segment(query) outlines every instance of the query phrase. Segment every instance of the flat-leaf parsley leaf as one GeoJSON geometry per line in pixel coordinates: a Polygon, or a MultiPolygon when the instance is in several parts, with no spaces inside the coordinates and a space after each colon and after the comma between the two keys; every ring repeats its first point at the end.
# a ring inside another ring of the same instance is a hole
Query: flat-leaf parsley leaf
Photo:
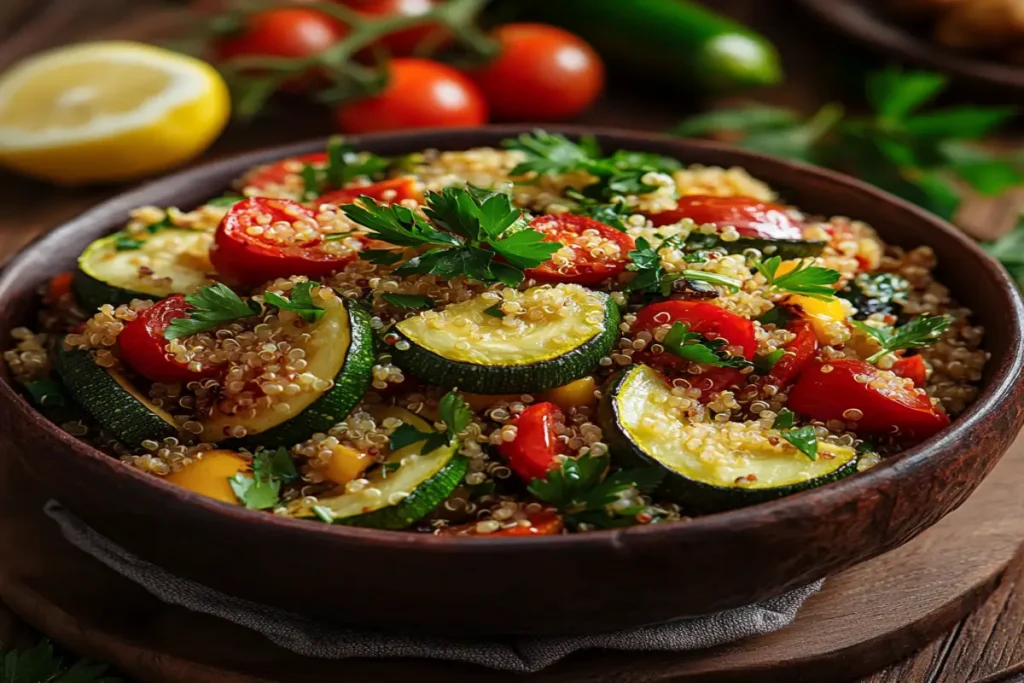
{"type": "Polygon", "coordinates": [[[187,312],[186,317],[174,319],[164,332],[164,337],[169,340],[191,335],[204,330],[213,328],[223,323],[252,316],[261,312],[261,307],[257,302],[243,299],[223,283],[217,283],[211,286],[205,286],[186,296],[185,301],[193,307],[187,312]]]}
{"type": "Polygon", "coordinates": [[[765,278],[769,286],[777,290],[798,294],[826,301],[834,299],[836,295],[833,285],[840,280],[841,274],[837,271],[824,267],[813,265],[813,259],[801,260],[797,266],[782,275],[778,275],[778,271],[782,263],[782,258],[775,256],[755,264],[757,269],[765,278]]]}
{"type": "Polygon", "coordinates": [[[861,321],[853,321],[855,325],[864,331],[877,341],[883,347],[877,352],[868,358],[868,362],[874,363],[884,355],[900,350],[915,349],[925,347],[932,343],[951,325],[953,318],[946,315],[939,316],[921,316],[899,327],[873,327],[861,321]]]}
{"type": "Polygon", "coordinates": [[[318,306],[311,295],[311,291],[314,286],[321,286],[319,282],[307,281],[296,284],[290,293],[290,299],[286,299],[274,292],[269,291],[264,294],[264,298],[267,303],[281,309],[296,312],[305,322],[315,322],[323,316],[326,311],[318,306]]]}

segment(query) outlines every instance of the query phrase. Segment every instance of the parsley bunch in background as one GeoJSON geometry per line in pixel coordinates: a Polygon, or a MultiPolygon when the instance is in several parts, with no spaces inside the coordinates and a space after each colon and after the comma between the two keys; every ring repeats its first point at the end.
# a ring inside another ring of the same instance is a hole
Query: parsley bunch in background
{"type": "Polygon", "coordinates": [[[868,75],[865,91],[873,112],[862,116],[848,115],[840,104],[830,103],[808,119],[788,110],[758,105],[710,112],[683,121],[672,132],[678,135],[722,137],[753,151],[809,162],[843,171],[922,206],[946,218],[951,218],[962,203],[964,189],[969,187],[986,196],[994,196],[1024,182],[1024,158],[988,152],[976,143],[1018,114],[1017,108],[969,105],[929,109],[927,105],[945,89],[949,81],[940,74],[891,68],[868,75]]]}
{"type": "Polygon", "coordinates": [[[122,679],[104,675],[109,667],[86,659],[66,659],[56,652],[52,642],[43,640],[31,648],[19,650],[5,650],[0,643],[0,683],[122,683],[122,679]]]}

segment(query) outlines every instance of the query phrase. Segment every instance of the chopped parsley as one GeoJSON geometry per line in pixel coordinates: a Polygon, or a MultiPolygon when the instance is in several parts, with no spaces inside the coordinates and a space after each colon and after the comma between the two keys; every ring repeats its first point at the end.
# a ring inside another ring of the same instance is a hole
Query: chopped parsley
{"type": "Polygon", "coordinates": [[[425,442],[421,449],[423,453],[428,453],[442,447],[456,443],[459,434],[472,422],[472,411],[468,405],[455,391],[451,391],[440,400],[438,408],[438,415],[445,425],[445,432],[425,432],[408,423],[404,423],[394,430],[390,438],[389,447],[393,451],[421,442],[425,442]]]}
{"type": "Polygon", "coordinates": [[[818,451],[818,442],[815,430],[813,426],[808,425],[797,429],[789,429],[782,432],[782,437],[807,456],[812,461],[817,459],[818,451]]]}
{"type": "Polygon", "coordinates": [[[503,318],[505,314],[502,309],[502,304],[500,302],[486,308],[483,312],[487,315],[493,317],[499,318],[503,318]]]}
{"type": "Polygon", "coordinates": [[[884,355],[900,350],[906,350],[926,347],[937,339],[950,325],[953,321],[953,317],[946,315],[940,316],[921,316],[899,327],[873,327],[861,321],[853,321],[853,324],[860,328],[877,341],[881,346],[880,350],[868,358],[868,362],[874,363],[884,355]]]}
{"type": "Polygon", "coordinates": [[[635,241],[636,249],[628,253],[631,262],[627,268],[638,274],[627,286],[628,291],[637,291],[667,296],[671,293],[674,283],[681,279],[706,282],[710,284],[719,285],[737,291],[743,283],[733,278],[705,271],[687,269],[677,273],[669,273],[662,267],[659,251],[665,247],[678,248],[681,244],[677,237],[668,238],[655,250],[645,238],[641,237],[635,241]]]}
{"type": "Polygon", "coordinates": [[[796,414],[787,408],[782,408],[777,415],[773,427],[779,430],[783,430],[791,428],[795,422],[796,414]]]}
{"type": "Polygon", "coordinates": [[[247,508],[261,510],[276,507],[280,502],[280,491],[282,483],[290,483],[298,478],[296,467],[287,449],[281,448],[274,450],[260,450],[254,455],[251,476],[240,472],[229,478],[229,483],[236,496],[247,508]]]}
{"type": "Polygon", "coordinates": [[[193,307],[187,313],[185,317],[174,319],[164,332],[164,337],[169,340],[192,335],[230,321],[246,318],[260,313],[262,309],[257,302],[243,299],[223,283],[217,283],[211,286],[204,286],[185,297],[185,301],[193,307]]]}
{"type": "Polygon", "coordinates": [[[237,203],[245,200],[245,197],[235,194],[226,194],[221,196],[210,199],[206,203],[207,206],[222,207],[229,207],[233,206],[237,203]]]}
{"type": "Polygon", "coordinates": [[[691,332],[687,323],[675,322],[661,343],[669,353],[689,361],[720,367],[729,367],[738,369],[754,366],[751,362],[740,356],[729,355],[724,349],[729,343],[723,339],[709,340],[699,333],[691,332]]]}
{"type": "Polygon", "coordinates": [[[328,142],[326,150],[327,156],[327,163],[321,168],[308,164],[304,165],[300,172],[303,183],[302,201],[309,201],[315,199],[330,190],[343,188],[353,180],[360,177],[376,179],[392,164],[389,159],[365,152],[357,152],[353,146],[340,137],[332,137],[328,142]]]}
{"type": "Polygon", "coordinates": [[[763,356],[756,356],[753,362],[757,372],[762,375],[767,375],[781,358],[785,353],[785,349],[780,348],[767,355],[763,356]]]}
{"type": "Polygon", "coordinates": [[[777,290],[798,294],[825,301],[833,300],[837,294],[832,286],[842,277],[839,272],[831,269],[813,265],[813,259],[803,260],[792,270],[782,275],[777,275],[782,259],[777,255],[766,260],[755,264],[756,268],[766,279],[769,286],[777,290]]]}
{"type": "Polygon", "coordinates": [[[145,240],[137,239],[131,236],[126,232],[122,232],[117,234],[113,242],[114,250],[119,251],[138,250],[145,244],[145,240]]]}
{"type": "Polygon", "coordinates": [[[284,298],[276,293],[268,291],[264,294],[264,298],[267,303],[280,309],[296,312],[304,321],[312,323],[320,319],[325,312],[313,299],[311,291],[314,286],[321,286],[319,282],[307,281],[296,284],[290,293],[290,300],[284,298]]]}
{"type": "Polygon", "coordinates": [[[791,312],[787,307],[776,305],[756,319],[762,326],[773,325],[778,329],[784,329],[789,323],[793,316],[791,312]]]}
{"type": "Polygon", "coordinates": [[[606,507],[618,501],[623,495],[632,489],[642,493],[649,493],[659,485],[665,472],[657,468],[646,468],[617,471],[605,477],[610,461],[609,455],[594,456],[588,453],[576,458],[566,458],[558,469],[549,471],[547,479],[533,479],[527,489],[539,499],[554,505],[567,514],[566,521],[575,525],[583,523],[593,526],[606,527],[629,525],[636,514],[642,511],[642,507],[633,507],[612,511],[606,507]]]}
{"type": "Polygon", "coordinates": [[[509,286],[517,286],[525,279],[524,269],[538,267],[563,245],[545,240],[543,234],[528,227],[521,211],[513,206],[508,194],[468,186],[427,193],[425,214],[429,220],[400,205],[382,206],[366,196],[360,198],[361,204],[347,204],[340,208],[350,219],[368,229],[371,237],[399,246],[427,249],[403,262],[393,271],[399,275],[417,273],[434,274],[449,278],[461,275],[485,283],[500,282],[509,286]]]}
{"type": "Polygon", "coordinates": [[[381,296],[384,301],[394,306],[405,309],[429,309],[434,307],[434,302],[430,297],[422,295],[387,293],[383,293],[381,296]]]}

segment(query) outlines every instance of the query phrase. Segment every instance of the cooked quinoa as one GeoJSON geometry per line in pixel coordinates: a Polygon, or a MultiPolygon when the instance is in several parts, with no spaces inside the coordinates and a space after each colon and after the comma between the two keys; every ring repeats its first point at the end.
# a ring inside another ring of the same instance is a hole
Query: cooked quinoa
{"type": "Polygon", "coordinates": [[[278,162],[246,172],[230,192],[188,212],[171,207],[140,206],[122,231],[91,246],[78,274],[57,276],[44,293],[37,329],[18,328],[3,359],[32,398],[66,430],[108,451],[127,465],[230,504],[319,521],[465,536],[538,535],[673,521],[783,496],[863,470],[942,429],[975,399],[986,360],[982,330],[932,275],[936,256],[926,245],[908,251],[887,245],[863,221],[806,214],[743,169],[703,167],[649,154],[619,152],[605,157],[590,145],[536,132],[497,148],[422,152],[391,161],[345,149],[278,162]],[[145,245],[162,234],[159,252],[145,245]]]}

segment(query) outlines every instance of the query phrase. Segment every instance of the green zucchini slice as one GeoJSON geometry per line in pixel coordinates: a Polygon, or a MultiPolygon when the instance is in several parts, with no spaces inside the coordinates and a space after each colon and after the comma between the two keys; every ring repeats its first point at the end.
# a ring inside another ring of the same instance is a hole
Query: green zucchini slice
{"type": "Polygon", "coordinates": [[[588,290],[578,285],[556,285],[566,294],[566,304],[560,313],[547,315],[537,322],[517,316],[515,325],[506,325],[503,318],[489,313],[495,302],[479,297],[451,305],[439,312],[431,311],[400,321],[393,330],[398,339],[390,346],[395,363],[425,382],[442,387],[456,387],[470,392],[491,394],[539,391],[562,385],[589,374],[612,348],[619,334],[620,315],[617,307],[607,294],[588,290]]]}
{"type": "Polygon", "coordinates": [[[600,409],[601,423],[614,458],[623,464],[657,465],[667,471],[660,493],[694,511],[714,512],[766,501],[837,480],[856,471],[857,455],[854,449],[819,441],[818,459],[812,460],[780,438],[777,430],[764,430],[755,422],[745,423],[689,422],[670,409],[671,387],[656,371],[646,365],[635,365],[626,369],[611,380],[604,392],[600,409]]]}
{"type": "MultiPolygon", "coordinates": [[[[422,453],[423,442],[407,446],[392,453],[385,462],[364,476],[370,483],[360,491],[320,499],[316,514],[335,523],[381,529],[404,529],[425,517],[446,499],[462,481],[467,469],[467,460],[457,454],[458,444],[443,446],[428,453],[422,453]]],[[[432,426],[416,415],[400,408],[387,408],[386,413],[425,432],[432,432],[432,426]]]]}
{"type": "Polygon", "coordinates": [[[688,250],[723,249],[728,253],[740,253],[747,249],[756,249],[760,251],[767,257],[778,256],[785,260],[820,256],[828,242],[813,240],[775,239],[744,237],[731,241],[724,241],[718,233],[706,234],[696,232],[689,235],[685,242],[688,250]]]}
{"type": "Polygon", "coordinates": [[[274,407],[261,410],[254,415],[232,415],[216,412],[203,420],[202,441],[218,442],[230,438],[231,431],[238,425],[246,430],[246,436],[233,444],[251,450],[259,446],[270,448],[295,445],[315,433],[326,431],[344,419],[359,402],[370,386],[375,359],[370,318],[366,311],[352,301],[334,298],[324,302],[325,314],[312,326],[305,329],[309,339],[295,346],[303,348],[306,354],[307,372],[332,383],[327,389],[317,391],[311,388],[296,395],[279,399],[288,405],[286,412],[274,407]]]}
{"type": "Polygon", "coordinates": [[[174,294],[191,292],[200,286],[212,284],[208,276],[212,269],[207,255],[213,238],[211,233],[192,229],[164,228],[152,234],[143,232],[137,239],[127,239],[123,232],[107,236],[93,242],[78,259],[78,268],[72,280],[73,290],[80,303],[88,310],[94,310],[104,304],[127,304],[133,299],[159,299],[174,294]]]}
{"type": "Polygon", "coordinates": [[[74,401],[82,408],[106,431],[123,444],[131,448],[139,448],[144,440],[161,440],[168,437],[179,437],[179,432],[171,415],[153,404],[118,371],[97,365],[91,353],[83,350],[66,351],[60,339],[57,346],[55,368],[74,401]]]}

